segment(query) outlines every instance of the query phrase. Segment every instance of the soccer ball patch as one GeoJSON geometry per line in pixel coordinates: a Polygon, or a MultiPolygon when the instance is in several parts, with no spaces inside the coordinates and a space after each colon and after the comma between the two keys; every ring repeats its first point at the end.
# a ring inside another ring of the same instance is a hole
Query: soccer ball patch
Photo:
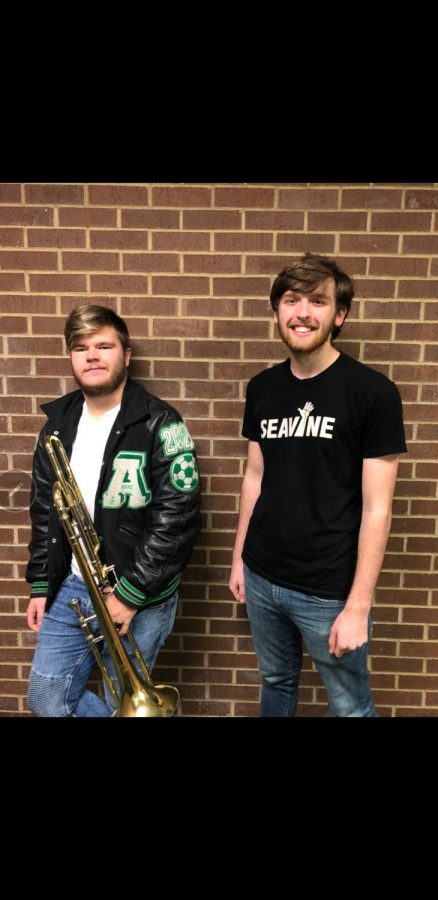
{"type": "Polygon", "coordinates": [[[199,482],[199,474],[196,463],[195,457],[190,453],[185,453],[175,458],[172,463],[170,469],[170,479],[175,488],[182,492],[191,492],[196,488],[199,482]]]}

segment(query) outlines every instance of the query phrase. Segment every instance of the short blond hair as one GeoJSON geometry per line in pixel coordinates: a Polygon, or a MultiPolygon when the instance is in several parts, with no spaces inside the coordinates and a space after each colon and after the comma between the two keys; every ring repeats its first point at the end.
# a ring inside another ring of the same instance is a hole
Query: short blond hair
{"type": "Polygon", "coordinates": [[[64,330],[64,334],[68,351],[70,352],[74,343],[86,336],[94,333],[105,327],[113,327],[117,333],[121,342],[124,352],[130,347],[130,338],[128,329],[124,320],[110,308],[97,305],[86,304],[75,308],[71,311],[67,319],[64,330]]]}

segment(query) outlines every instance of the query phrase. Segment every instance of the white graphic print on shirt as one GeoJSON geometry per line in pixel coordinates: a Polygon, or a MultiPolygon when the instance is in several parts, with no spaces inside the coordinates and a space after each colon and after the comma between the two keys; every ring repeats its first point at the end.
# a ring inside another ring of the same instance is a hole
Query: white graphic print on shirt
{"type": "Polygon", "coordinates": [[[260,423],[261,429],[261,439],[272,439],[288,437],[318,437],[332,439],[332,434],[336,418],[327,416],[314,416],[309,414],[314,411],[314,406],[312,402],[307,402],[302,409],[298,407],[299,416],[291,417],[280,419],[262,419],[260,423]]]}

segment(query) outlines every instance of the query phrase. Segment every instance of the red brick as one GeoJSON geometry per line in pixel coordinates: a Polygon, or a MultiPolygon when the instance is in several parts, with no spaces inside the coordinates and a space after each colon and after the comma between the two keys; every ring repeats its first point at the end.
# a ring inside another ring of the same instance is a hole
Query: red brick
{"type": "Polygon", "coordinates": [[[183,228],[189,230],[196,230],[215,229],[219,230],[228,229],[240,229],[242,222],[242,216],[240,212],[234,211],[210,210],[189,210],[183,212],[183,228]]]}
{"type": "Polygon", "coordinates": [[[207,254],[199,255],[185,254],[183,258],[184,273],[196,273],[200,272],[208,274],[220,272],[223,273],[240,273],[241,269],[241,257],[237,255],[221,255],[216,253],[211,255],[207,254]]]}
{"type": "Polygon", "coordinates": [[[438,253],[438,235],[405,235],[403,238],[403,253],[415,253],[434,254],[438,253]]]}
{"type": "Polygon", "coordinates": [[[179,211],[150,209],[130,209],[126,210],[122,210],[122,228],[163,228],[168,229],[175,228],[179,228],[180,219],[180,215],[179,211]]]}
{"type": "Polygon", "coordinates": [[[114,294],[126,294],[131,293],[144,294],[148,294],[148,283],[147,276],[133,276],[121,274],[117,275],[90,275],[91,293],[97,293],[106,292],[114,294]]]}
{"type": "Polygon", "coordinates": [[[8,337],[8,349],[11,354],[22,355],[28,354],[32,356],[46,356],[64,353],[63,342],[61,338],[44,338],[39,336],[35,338],[29,337],[24,338],[18,337],[8,337]]]}
{"type": "Polygon", "coordinates": [[[281,270],[295,261],[295,259],[288,255],[272,255],[267,256],[259,255],[255,256],[249,255],[246,256],[245,269],[246,274],[267,274],[275,277],[281,270]]]}
{"type": "Polygon", "coordinates": [[[421,401],[430,402],[437,402],[438,398],[438,386],[433,384],[421,385],[421,395],[420,397],[421,401]]]}
{"type": "Polygon", "coordinates": [[[424,306],[425,311],[424,318],[427,320],[434,320],[438,318],[438,303],[425,303],[424,306]]]}
{"type": "Polygon", "coordinates": [[[148,205],[148,193],[147,188],[141,186],[127,185],[90,185],[89,190],[89,201],[91,205],[118,206],[127,206],[131,205],[144,207],[148,205]]]}
{"type": "Polygon", "coordinates": [[[273,207],[274,201],[274,190],[265,188],[249,188],[229,187],[219,188],[215,188],[214,201],[215,207],[226,207],[253,208],[257,207],[266,208],[273,207]]]}
{"type": "Polygon", "coordinates": [[[418,384],[424,382],[432,382],[435,386],[437,373],[436,367],[431,365],[429,366],[401,365],[394,367],[393,376],[396,383],[399,381],[413,381],[418,384]]]}
{"type": "Polygon", "coordinates": [[[54,210],[49,208],[43,209],[36,207],[27,207],[12,206],[8,207],[0,207],[0,225],[53,225],[54,219],[54,210]]]}
{"type": "Polygon", "coordinates": [[[0,203],[21,203],[21,186],[19,183],[15,184],[10,184],[4,183],[0,185],[0,203]]]}
{"type": "Polygon", "coordinates": [[[1,316],[1,329],[4,334],[27,333],[27,319],[23,316],[1,316]]]}
{"type": "Polygon", "coordinates": [[[78,229],[40,228],[28,229],[28,241],[29,247],[45,247],[49,248],[53,247],[66,248],[81,248],[85,247],[85,231],[78,229]]]}
{"type": "Polygon", "coordinates": [[[64,271],[94,271],[98,270],[109,271],[116,271],[120,270],[120,257],[118,253],[108,253],[92,251],[86,251],[82,252],[78,251],[67,251],[62,253],[62,267],[64,271]]]}
{"type": "Polygon", "coordinates": [[[423,277],[427,275],[428,263],[428,259],[424,258],[400,257],[396,258],[384,257],[375,257],[370,260],[369,275],[387,275],[416,276],[423,277]]]}
{"type": "Polygon", "coordinates": [[[279,191],[279,207],[282,209],[295,209],[299,210],[308,209],[331,209],[335,210],[339,208],[339,201],[340,195],[338,190],[320,189],[310,188],[312,189],[285,189],[279,191]]]}
{"type": "Polygon", "coordinates": [[[0,251],[0,266],[3,270],[8,269],[53,270],[57,268],[57,253],[25,251],[17,250],[19,251],[0,251]]]}
{"type": "Polygon", "coordinates": [[[114,209],[103,209],[87,207],[78,208],[72,207],[61,207],[58,212],[60,226],[104,227],[113,228],[117,226],[117,211],[114,209]]]}
{"type": "MultiPolygon", "coordinates": [[[[191,232],[187,231],[181,232],[172,232],[158,231],[152,233],[152,248],[155,250],[173,250],[177,251],[204,250],[210,250],[210,232],[191,232]]],[[[232,246],[231,249],[237,249],[232,246]]]]}
{"type": "Polygon", "coordinates": [[[418,280],[414,281],[408,280],[399,281],[398,294],[401,298],[438,298],[438,279],[435,281],[430,279],[428,280],[418,280]]]}
{"type": "Polygon", "coordinates": [[[202,187],[178,186],[176,187],[154,187],[152,190],[152,205],[155,207],[166,206],[174,206],[178,208],[185,207],[211,207],[212,194],[211,189],[202,187]]]}
{"type": "Polygon", "coordinates": [[[215,358],[239,358],[240,352],[240,345],[238,341],[224,341],[220,342],[203,340],[199,341],[193,341],[185,340],[185,353],[188,358],[200,358],[207,357],[208,359],[215,358]]]}
{"type": "Polygon", "coordinates": [[[90,231],[90,245],[92,249],[111,249],[120,250],[129,249],[148,250],[148,231],[145,230],[105,229],[103,230],[94,230],[90,231]]]}
{"type": "Polygon", "coordinates": [[[131,271],[146,272],[179,272],[179,259],[176,254],[168,253],[158,254],[160,253],[125,253],[122,255],[123,263],[123,270],[127,272],[131,271]]]}
{"type": "Polygon", "coordinates": [[[389,344],[366,343],[364,349],[364,353],[363,357],[365,362],[369,361],[386,360],[409,360],[413,362],[420,360],[421,344],[397,344],[393,343],[389,344]]]}
{"type": "MultiPolygon", "coordinates": [[[[237,381],[242,381],[246,382],[261,370],[259,363],[244,361],[238,362],[215,362],[213,367],[214,373],[214,380],[231,379],[237,381]]],[[[232,408],[227,403],[222,406],[219,404],[214,404],[214,415],[223,415],[225,410],[232,408]]],[[[240,405],[236,414],[242,417],[244,408],[240,405]]],[[[227,411],[225,414],[228,415],[227,411]]]]}
{"type": "Polygon", "coordinates": [[[438,322],[435,324],[431,324],[413,323],[415,324],[399,323],[396,326],[396,339],[408,341],[413,339],[421,341],[430,341],[428,342],[438,341],[438,322]]]}
{"type": "Polygon", "coordinates": [[[25,287],[24,275],[21,273],[0,273],[0,291],[24,291],[25,287]]]}
{"type": "Polygon", "coordinates": [[[357,298],[362,297],[368,298],[372,297],[381,298],[393,298],[395,295],[396,282],[394,280],[378,279],[373,280],[369,279],[355,279],[355,286],[357,298]]]}
{"type": "Polygon", "coordinates": [[[362,208],[374,210],[379,209],[400,209],[402,204],[402,191],[393,189],[377,189],[373,187],[366,189],[342,189],[342,207],[348,209],[360,209],[362,208]]]}
{"type": "Polygon", "coordinates": [[[179,276],[155,276],[152,280],[152,289],[154,294],[199,295],[209,294],[209,279],[205,277],[179,276]]]}
{"type": "Polygon", "coordinates": [[[384,234],[368,233],[366,234],[349,234],[340,236],[340,248],[341,252],[351,252],[355,253],[359,252],[368,254],[381,253],[398,253],[398,248],[399,240],[398,236],[384,234]]]}
{"type": "Polygon", "coordinates": [[[405,209],[438,209],[438,191],[436,188],[431,190],[414,190],[406,191],[405,198],[405,209]]]}
{"type": "Polygon", "coordinates": [[[227,317],[235,317],[238,313],[238,301],[233,299],[216,299],[209,298],[201,300],[194,299],[192,300],[182,299],[182,315],[188,316],[227,317]]]}
{"type": "Polygon", "coordinates": [[[287,354],[283,343],[279,341],[273,342],[250,341],[246,343],[244,347],[244,353],[245,359],[257,359],[264,362],[271,361],[275,362],[283,360],[287,354]]]}
{"type": "Polygon", "coordinates": [[[24,243],[24,232],[22,228],[0,228],[0,246],[5,247],[22,247],[24,243]]]}
{"type": "Polygon", "coordinates": [[[345,231],[364,231],[367,223],[367,217],[366,213],[354,212],[328,212],[314,213],[312,212],[308,214],[308,225],[309,231],[334,231],[338,232],[345,231]]]}
{"type": "Polygon", "coordinates": [[[200,320],[186,319],[176,319],[155,319],[153,325],[153,332],[154,336],[195,337],[207,337],[209,332],[209,322],[205,319],[200,320]]]}
{"type": "Polygon", "coordinates": [[[55,184],[50,183],[46,184],[29,184],[25,185],[25,197],[26,203],[47,204],[82,204],[84,200],[84,189],[83,185],[77,185],[55,184]]]}
{"type": "Polygon", "coordinates": [[[259,338],[269,338],[269,329],[270,327],[268,322],[242,321],[233,322],[225,321],[217,321],[213,323],[213,333],[215,337],[222,339],[236,339],[245,340],[259,338]]]}
{"type": "Polygon", "coordinates": [[[213,292],[215,296],[226,296],[259,295],[264,295],[269,296],[270,286],[270,280],[266,278],[247,277],[235,278],[222,278],[218,277],[213,279],[213,292]]]}
{"type": "Polygon", "coordinates": [[[153,298],[144,297],[140,298],[132,297],[122,298],[121,305],[121,315],[127,318],[132,315],[146,316],[153,315],[165,316],[166,315],[174,317],[177,313],[177,307],[176,300],[172,298],[152,297],[153,298]]]}
{"type": "Polygon", "coordinates": [[[382,301],[376,300],[365,301],[364,308],[364,314],[366,319],[387,319],[391,320],[406,319],[413,321],[420,318],[421,312],[421,304],[413,301],[409,302],[385,300],[382,301]]]}
{"type": "Polygon", "coordinates": [[[244,252],[247,251],[271,251],[273,248],[273,234],[241,232],[219,232],[214,234],[215,247],[215,251],[219,252],[224,251],[244,252]]]}
{"type": "Polygon", "coordinates": [[[386,212],[382,213],[373,213],[371,227],[372,231],[394,231],[392,232],[430,231],[431,225],[431,214],[411,212],[386,212]]]}
{"type": "Polygon", "coordinates": [[[31,291],[40,292],[51,291],[55,293],[66,292],[81,292],[85,293],[86,289],[86,281],[84,275],[53,274],[47,274],[43,275],[30,275],[29,279],[31,291]]]}
{"type": "MultiPolygon", "coordinates": [[[[276,252],[285,252],[298,253],[302,255],[310,249],[316,253],[331,254],[334,250],[335,237],[333,235],[300,233],[295,234],[291,233],[282,233],[276,232],[276,252]]],[[[272,249],[269,247],[251,247],[247,249],[272,249]]]]}
{"type": "Polygon", "coordinates": [[[245,229],[249,231],[253,230],[276,231],[297,231],[304,228],[304,213],[300,212],[292,212],[276,211],[270,212],[266,211],[250,211],[245,214],[245,229]]]}

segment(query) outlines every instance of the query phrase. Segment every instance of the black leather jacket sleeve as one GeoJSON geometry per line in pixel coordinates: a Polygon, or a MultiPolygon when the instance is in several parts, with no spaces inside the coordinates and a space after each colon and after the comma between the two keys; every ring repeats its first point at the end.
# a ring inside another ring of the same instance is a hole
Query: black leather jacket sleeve
{"type": "Polygon", "coordinates": [[[194,449],[185,454],[187,460],[192,460],[197,484],[191,489],[183,490],[176,485],[175,469],[184,452],[169,457],[165,455],[163,442],[159,431],[169,418],[168,413],[155,422],[149,471],[152,500],[148,509],[147,524],[138,538],[130,564],[122,568],[122,576],[115,590],[116,597],[130,607],[142,608],[153,602],[163,601],[174,593],[179,583],[181,573],[188,560],[200,530],[200,500],[199,477],[194,449]]]}
{"type": "Polygon", "coordinates": [[[48,569],[48,526],[51,504],[51,472],[50,463],[44,448],[44,428],[39,435],[33,459],[32,481],[29,512],[31,520],[31,540],[29,544],[30,559],[26,571],[26,580],[31,583],[31,597],[47,596],[49,576],[48,569]]]}

